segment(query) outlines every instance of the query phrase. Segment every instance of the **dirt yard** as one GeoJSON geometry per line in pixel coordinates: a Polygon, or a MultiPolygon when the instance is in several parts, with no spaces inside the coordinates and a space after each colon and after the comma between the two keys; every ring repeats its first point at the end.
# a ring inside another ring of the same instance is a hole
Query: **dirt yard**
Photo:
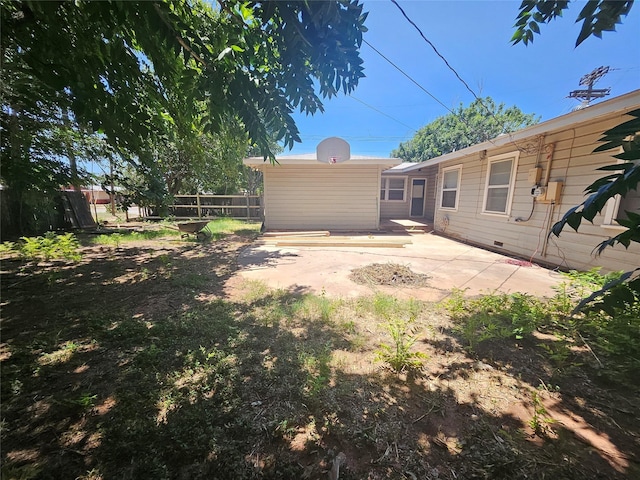
{"type": "Polygon", "coordinates": [[[10,258],[2,260],[2,337],[0,347],[2,375],[2,479],[376,479],[640,479],[640,423],[638,383],[610,376],[606,357],[595,357],[586,343],[559,343],[559,337],[539,329],[528,335],[473,342],[440,304],[395,299],[388,295],[339,299],[292,290],[276,290],[235,276],[238,253],[256,236],[248,231],[203,244],[172,237],[107,245],[84,245],[80,263],[51,261],[36,263],[10,258]],[[424,367],[397,373],[384,361],[384,344],[397,353],[398,337],[424,367]],[[395,336],[389,326],[400,317],[406,329],[395,336]]]}

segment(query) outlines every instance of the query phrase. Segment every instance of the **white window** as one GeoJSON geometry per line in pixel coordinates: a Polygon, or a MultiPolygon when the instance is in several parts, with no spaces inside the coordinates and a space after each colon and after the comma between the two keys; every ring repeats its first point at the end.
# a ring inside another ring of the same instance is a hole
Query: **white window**
{"type": "Polygon", "coordinates": [[[618,195],[608,201],[605,209],[604,210],[604,219],[602,225],[605,228],[624,228],[619,225],[616,219],[627,219],[628,217],[627,212],[640,213],[640,192],[637,190],[632,190],[626,193],[624,198],[618,195]]]}
{"type": "Polygon", "coordinates": [[[441,189],[440,208],[443,209],[457,210],[458,206],[459,188],[462,168],[462,164],[450,167],[444,168],[441,181],[441,189]]]}
{"type": "Polygon", "coordinates": [[[512,153],[488,158],[488,163],[486,181],[483,208],[484,213],[509,215],[512,200],[517,167],[517,163],[519,152],[512,153]]]}
{"type": "Polygon", "coordinates": [[[406,181],[406,177],[386,177],[381,179],[381,189],[380,198],[384,201],[405,201],[406,181]]]}

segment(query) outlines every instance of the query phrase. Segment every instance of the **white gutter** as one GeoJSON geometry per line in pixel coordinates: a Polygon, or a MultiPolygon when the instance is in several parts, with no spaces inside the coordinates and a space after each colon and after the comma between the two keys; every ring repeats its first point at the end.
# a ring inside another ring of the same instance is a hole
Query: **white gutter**
{"type": "Polygon", "coordinates": [[[401,164],[401,160],[396,158],[352,158],[346,161],[334,164],[320,162],[314,159],[302,158],[276,158],[277,163],[273,164],[268,160],[264,161],[263,157],[251,157],[243,159],[243,164],[248,166],[260,168],[282,165],[326,165],[328,169],[338,167],[341,165],[375,165],[391,167],[401,164]]]}

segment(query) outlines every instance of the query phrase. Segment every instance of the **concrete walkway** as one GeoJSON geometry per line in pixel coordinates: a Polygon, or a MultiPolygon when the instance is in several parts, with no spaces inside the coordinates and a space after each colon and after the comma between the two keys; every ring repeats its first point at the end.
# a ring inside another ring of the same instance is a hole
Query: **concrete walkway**
{"type": "MultiPolygon", "coordinates": [[[[498,254],[461,243],[433,234],[411,234],[400,236],[384,235],[376,238],[395,239],[409,239],[411,243],[401,248],[334,247],[326,246],[281,247],[256,243],[243,250],[238,259],[240,269],[237,275],[241,278],[262,281],[272,288],[282,288],[319,293],[323,291],[328,295],[346,297],[366,295],[379,291],[393,294],[401,298],[413,298],[430,301],[438,301],[444,298],[455,288],[466,290],[467,296],[498,291],[507,293],[520,292],[538,296],[554,296],[553,287],[564,280],[559,273],[498,254]],[[371,286],[358,285],[348,278],[352,270],[373,263],[394,263],[406,266],[414,272],[426,274],[430,277],[428,286],[419,288],[371,286]]],[[[364,240],[372,236],[351,236],[347,238],[364,240]]]]}

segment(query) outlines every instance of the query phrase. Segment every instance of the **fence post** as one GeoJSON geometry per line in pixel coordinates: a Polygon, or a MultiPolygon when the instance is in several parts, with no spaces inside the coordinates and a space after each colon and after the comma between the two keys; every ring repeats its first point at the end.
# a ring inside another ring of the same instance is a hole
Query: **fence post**
{"type": "Polygon", "coordinates": [[[198,218],[201,219],[202,217],[201,202],[199,193],[196,194],[197,206],[198,218]]]}
{"type": "Polygon", "coordinates": [[[246,220],[249,221],[250,219],[250,198],[248,194],[245,194],[246,202],[246,220]]]}

